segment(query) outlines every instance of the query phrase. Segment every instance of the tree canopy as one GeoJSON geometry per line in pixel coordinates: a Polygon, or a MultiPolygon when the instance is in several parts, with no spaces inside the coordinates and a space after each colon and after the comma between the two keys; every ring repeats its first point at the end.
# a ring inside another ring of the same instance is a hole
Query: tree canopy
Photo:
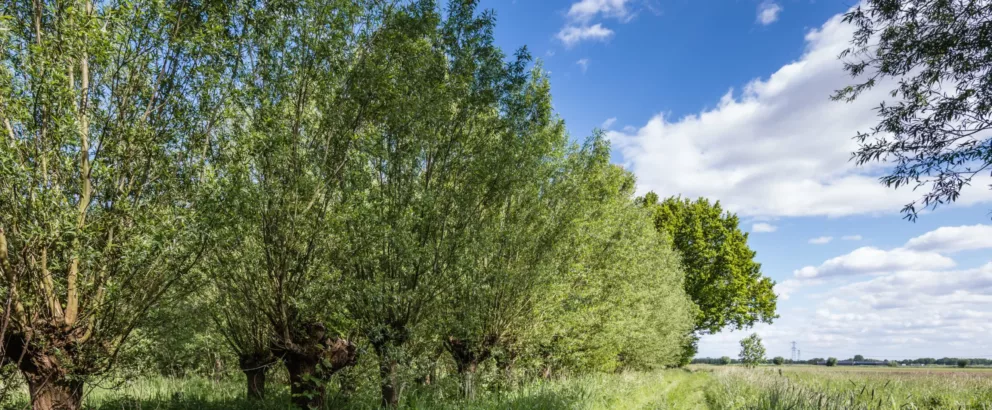
{"type": "Polygon", "coordinates": [[[988,63],[992,57],[992,38],[987,34],[992,28],[992,4],[975,0],[926,0],[922,1],[866,0],[844,15],[845,22],[854,24],[857,29],[848,49],[841,54],[846,71],[858,81],[837,91],[833,97],[839,100],[852,101],[868,90],[880,86],[890,87],[890,99],[877,107],[879,122],[874,128],[857,133],[856,138],[860,145],[852,158],[860,165],[879,162],[888,165],[881,182],[890,187],[909,186],[926,190],[921,198],[906,205],[902,210],[908,219],[916,220],[918,210],[932,208],[957,200],[963,188],[992,167],[992,140],[988,131],[992,126],[992,81],[988,74],[988,63]]]}
{"type": "MultiPolygon", "coordinates": [[[[700,198],[694,201],[679,197],[671,197],[659,202],[657,194],[650,192],[638,201],[652,213],[656,228],[670,239],[673,247],[679,251],[682,266],[685,271],[685,290],[697,307],[694,332],[714,333],[726,328],[739,329],[750,327],[759,322],[771,323],[777,316],[775,312],[777,298],[773,290],[774,281],[762,275],[760,264],[755,261],[756,252],[747,245],[748,234],[740,230],[738,217],[722,209],[719,202],[711,203],[708,199],[700,198]]],[[[687,362],[695,352],[694,341],[689,342],[683,359],[687,362]]]]}

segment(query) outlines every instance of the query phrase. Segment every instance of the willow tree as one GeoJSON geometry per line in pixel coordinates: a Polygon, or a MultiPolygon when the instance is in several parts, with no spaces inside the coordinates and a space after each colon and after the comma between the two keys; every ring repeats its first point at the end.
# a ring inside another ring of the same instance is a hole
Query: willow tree
{"type": "Polygon", "coordinates": [[[195,218],[191,200],[202,159],[201,151],[219,118],[214,90],[223,85],[228,72],[216,57],[229,45],[224,29],[228,9],[221,2],[147,1],[6,1],[0,7],[0,117],[4,139],[0,146],[0,268],[4,301],[3,362],[16,364],[24,376],[35,409],[78,409],[86,377],[108,370],[131,331],[173,283],[198,261],[205,244],[195,218]]]}
{"type": "Polygon", "coordinates": [[[506,105],[505,134],[500,137],[502,150],[494,153],[492,172],[502,179],[499,194],[502,198],[477,209],[480,220],[471,236],[451,290],[447,292],[440,314],[443,344],[455,361],[458,371],[463,377],[465,396],[473,396],[473,376],[479,364],[500,350],[503,366],[510,366],[520,345],[529,341],[550,294],[549,288],[566,264],[562,250],[566,243],[563,239],[575,224],[580,204],[572,200],[578,180],[567,166],[567,136],[562,122],[554,116],[551,106],[550,85],[539,69],[535,68],[527,84],[514,85],[519,89],[510,90],[506,105]]]}
{"type": "Polygon", "coordinates": [[[224,130],[211,166],[214,185],[210,220],[215,224],[221,245],[211,262],[223,297],[228,299],[232,319],[223,321],[229,340],[250,370],[265,365],[267,349],[283,361],[289,373],[294,406],[305,408],[323,406],[325,380],[341,368],[354,364],[358,350],[348,337],[350,326],[342,296],[335,284],[339,273],[334,256],[343,242],[339,216],[348,162],[356,155],[353,143],[376,109],[375,88],[365,87],[364,80],[380,70],[366,62],[380,19],[378,8],[356,0],[316,0],[299,2],[281,1],[260,3],[249,8],[238,63],[237,86],[232,92],[233,117],[224,130]],[[252,320],[261,316],[267,324],[267,331],[252,320]]]}
{"type": "Polygon", "coordinates": [[[361,77],[360,88],[374,92],[378,103],[355,142],[356,152],[344,167],[346,185],[342,188],[344,241],[339,260],[347,290],[347,311],[379,357],[383,404],[394,407],[399,401],[398,368],[405,360],[405,351],[411,340],[439,310],[441,297],[453,287],[462,271],[486,211],[506,200],[505,192],[514,175],[505,173],[530,144],[547,144],[536,137],[515,143],[506,115],[531,115],[528,111],[507,109],[510,93],[525,86],[528,80],[526,52],[506,64],[503,53],[492,43],[492,13],[476,13],[474,1],[457,1],[443,14],[432,1],[420,1],[403,6],[386,16],[372,43],[368,63],[382,70],[375,75],[361,77]]]}
{"type": "Polygon", "coordinates": [[[575,157],[576,178],[583,182],[571,200],[581,204],[579,222],[572,233],[559,239],[566,242],[568,267],[564,275],[548,290],[555,295],[545,321],[541,324],[543,336],[536,353],[542,364],[545,378],[562,371],[612,371],[622,368],[652,368],[674,364],[685,334],[691,329],[695,307],[682,289],[684,274],[678,262],[678,256],[669,243],[652,228],[650,216],[633,202],[634,175],[609,162],[610,149],[602,134],[596,134],[575,157]]]}

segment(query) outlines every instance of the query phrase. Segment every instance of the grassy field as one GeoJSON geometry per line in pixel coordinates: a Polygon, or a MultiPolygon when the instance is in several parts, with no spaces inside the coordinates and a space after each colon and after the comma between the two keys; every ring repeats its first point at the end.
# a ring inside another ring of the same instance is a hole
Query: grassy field
{"type": "Polygon", "coordinates": [[[713,379],[707,390],[707,401],[712,409],[984,409],[992,409],[992,369],[980,369],[885,367],[838,367],[804,366],[763,367],[753,370],[727,366],[696,366],[695,371],[711,373],[713,379]]]}
{"type": "MultiPolygon", "coordinates": [[[[480,409],[619,409],[623,410],[646,409],[795,409],[992,409],[992,369],[823,367],[811,366],[762,367],[751,370],[735,366],[693,366],[688,370],[669,370],[656,372],[590,376],[529,385],[509,392],[480,393],[477,399],[467,402],[450,396],[451,386],[435,386],[429,389],[407,391],[402,408],[431,410],[480,409]]],[[[289,406],[286,388],[276,386],[269,391],[269,398],[264,404],[245,401],[240,380],[215,381],[204,379],[169,379],[164,378],[92,387],[85,397],[85,408],[106,410],[115,409],[284,409],[289,406]]],[[[378,409],[375,390],[360,390],[347,402],[339,398],[331,401],[327,408],[344,409],[378,409]]],[[[26,397],[20,397],[11,408],[27,408],[26,397]]]]}

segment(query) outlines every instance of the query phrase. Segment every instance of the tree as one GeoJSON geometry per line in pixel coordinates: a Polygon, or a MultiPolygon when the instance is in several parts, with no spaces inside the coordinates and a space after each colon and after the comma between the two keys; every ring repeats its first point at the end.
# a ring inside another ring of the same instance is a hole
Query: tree
{"type": "Polygon", "coordinates": [[[833,357],[831,357],[826,360],[826,366],[831,367],[836,366],[837,364],[837,359],[833,357]]]}
{"type": "Polygon", "coordinates": [[[34,409],[79,409],[85,380],[110,368],[135,328],[176,282],[196,266],[207,246],[206,231],[199,223],[194,198],[207,139],[215,132],[223,102],[215,91],[231,83],[220,56],[229,51],[224,29],[230,10],[224,2],[146,1],[87,1],[51,2],[41,0],[4,2],[0,9],[0,115],[3,137],[0,147],[0,283],[4,296],[3,362],[16,364],[26,380],[34,409]]]}
{"type": "MultiPolygon", "coordinates": [[[[453,2],[444,14],[430,1],[418,1],[385,11],[365,58],[376,73],[356,78],[355,91],[374,96],[368,120],[349,140],[354,145],[342,168],[341,203],[336,221],[342,232],[336,241],[340,246],[333,256],[340,273],[344,305],[359,334],[369,343],[379,359],[380,388],[384,407],[398,405],[401,382],[399,368],[409,362],[411,344],[445,330],[458,330],[448,347],[457,354],[467,372],[504,329],[483,329],[489,312],[469,311],[468,326],[441,330],[446,320],[432,320],[444,312],[449,297],[460,298],[471,288],[460,288],[471,276],[497,273],[473,271],[487,250],[477,248],[492,239],[491,223],[520,190],[532,189],[536,175],[525,175],[514,167],[517,160],[529,168],[544,155],[552,155],[554,146],[554,124],[546,107],[546,89],[539,78],[533,84],[527,69],[531,57],[523,50],[507,62],[492,40],[493,13],[475,13],[475,2],[453,2]]],[[[529,310],[529,304],[510,301],[512,306],[529,310]]],[[[530,286],[525,276],[521,286],[530,286]]]]}
{"type": "Polygon", "coordinates": [[[728,365],[732,363],[732,362],[731,358],[727,356],[724,356],[720,358],[720,364],[724,365],[728,365]]]}
{"type": "Polygon", "coordinates": [[[929,209],[957,200],[963,187],[970,184],[975,176],[987,172],[992,164],[992,141],[986,131],[992,128],[992,81],[987,74],[987,62],[992,56],[992,41],[986,33],[992,29],[992,4],[970,0],[936,0],[914,1],[868,0],[845,14],[844,21],[857,27],[849,48],[841,54],[847,72],[858,79],[857,83],[839,90],[834,94],[833,99],[852,101],[866,91],[882,84],[890,84],[892,101],[880,104],[877,109],[879,121],[875,127],[856,136],[860,146],[852,157],[860,165],[876,162],[886,162],[892,165],[880,181],[887,186],[896,188],[906,185],[929,189],[921,198],[906,205],[902,210],[908,220],[916,220],[918,209],[929,209]]]}
{"type": "Polygon", "coordinates": [[[754,333],[740,341],[741,349],[739,356],[741,363],[750,368],[756,367],[759,364],[765,360],[765,349],[760,338],[756,333],[754,333]]]}
{"type": "Polygon", "coordinates": [[[957,367],[962,368],[964,368],[968,366],[970,362],[969,360],[965,359],[958,359],[956,365],[957,363],[957,367]]]}
{"type": "Polygon", "coordinates": [[[584,164],[578,176],[587,185],[573,201],[585,204],[578,233],[567,239],[570,252],[566,258],[572,262],[555,302],[541,347],[546,374],[550,374],[552,369],[580,371],[615,371],[619,368],[653,368],[677,364],[680,346],[691,329],[695,309],[682,288],[683,274],[677,255],[665,238],[655,230],[649,214],[631,199],[635,187],[633,175],[610,162],[609,144],[602,133],[597,133],[582,147],[584,164]]]}
{"type": "Polygon", "coordinates": [[[864,356],[859,354],[854,356],[853,360],[857,362],[861,362],[865,361],[865,360],[864,356]]]}
{"type": "Polygon", "coordinates": [[[785,360],[783,357],[779,356],[773,359],[773,363],[776,365],[780,365],[784,364],[785,360]]]}
{"type": "Polygon", "coordinates": [[[667,235],[682,257],[682,265],[686,272],[685,287],[686,292],[698,307],[694,335],[685,346],[682,361],[687,362],[694,355],[699,333],[716,333],[725,328],[738,329],[748,328],[758,322],[771,323],[777,316],[775,312],[777,298],[773,290],[774,281],[762,275],[760,264],[754,261],[756,253],[747,244],[748,234],[739,230],[739,220],[736,215],[723,211],[718,201],[714,204],[703,198],[692,201],[678,197],[670,197],[659,203],[657,194],[649,192],[639,202],[653,212],[656,228],[667,235]]]}
{"type": "Polygon", "coordinates": [[[372,44],[382,23],[379,9],[357,0],[315,0],[296,3],[247,3],[246,18],[231,28],[239,31],[239,53],[231,63],[237,75],[236,87],[227,92],[231,100],[230,120],[215,143],[211,163],[210,196],[202,198],[208,208],[217,251],[210,254],[205,266],[215,285],[218,324],[247,378],[249,396],[260,396],[264,391],[265,371],[276,357],[287,367],[293,404],[298,408],[323,407],[327,378],[356,361],[357,347],[352,340],[355,325],[345,310],[339,254],[344,243],[339,217],[345,192],[346,164],[352,160],[358,132],[369,125],[376,110],[372,95],[380,90],[370,84],[381,80],[382,69],[368,62],[375,53],[372,44]]]}

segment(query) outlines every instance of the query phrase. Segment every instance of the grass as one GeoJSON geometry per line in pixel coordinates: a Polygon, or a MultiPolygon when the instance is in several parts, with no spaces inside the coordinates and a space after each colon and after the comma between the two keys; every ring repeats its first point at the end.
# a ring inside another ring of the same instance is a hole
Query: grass
{"type": "Polygon", "coordinates": [[[735,367],[700,366],[695,369],[713,374],[713,382],[707,390],[707,402],[712,409],[783,409],[806,410],[848,409],[854,410],[897,409],[992,409],[992,371],[981,369],[886,368],[797,366],[767,367],[751,370],[735,367]]]}
{"type": "MultiPolygon", "coordinates": [[[[401,408],[429,410],[536,409],[547,410],[570,409],[584,410],[613,409],[625,410],[648,409],[778,410],[971,409],[992,409],[992,369],[918,368],[876,368],[800,366],[766,367],[751,370],[735,366],[694,366],[689,370],[667,370],[654,372],[594,375],[547,382],[536,382],[508,391],[480,391],[476,399],[468,401],[456,398],[457,386],[453,379],[427,388],[407,389],[401,408]]],[[[288,409],[288,391],[282,383],[271,383],[266,402],[260,403],[245,401],[242,381],[235,378],[219,381],[202,378],[149,378],[113,385],[92,385],[87,390],[84,407],[98,410],[147,409],[166,410],[191,409],[217,410],[224,409],[288,409]]],[[[334,396],[327,408],[361,410],[378,408],[376,388],[367,385],[348,400],[334,396]]],[[[22,394],[11,408],[28,408],[26,397],[22,394]]]]}

